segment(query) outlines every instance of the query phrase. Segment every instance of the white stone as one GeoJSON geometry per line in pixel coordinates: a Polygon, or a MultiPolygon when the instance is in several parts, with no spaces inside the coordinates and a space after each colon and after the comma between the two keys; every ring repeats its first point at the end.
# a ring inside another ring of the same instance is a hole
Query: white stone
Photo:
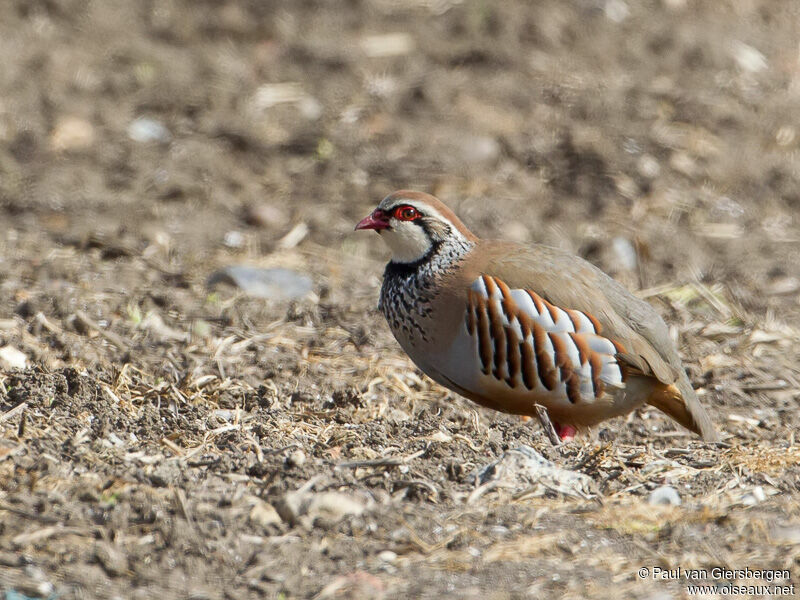
{"type": "Polygon", "coordinates": [[[158,142],[166,142],[171,139],[171,135],[168,129],[161,123],[155,120],[145,117],[141,117],[131,122],[127,129],[127,133],[130,139],[139,143],[158,142]]]}
{"type": "Polygon", "coordinates": [[[655,505],[678,506],[681,504],[681,499],[677,491],[674,487],[665,485],[657,488],[651,493],[648,499],[648,504],[655,505]]]}
{"type": "Polygon", "coordinates": [[[50,137],[50,144],[53,150],[58,151],[81,150],[89,147],[95,142],[95,134],[94,129],[91,123],[84,119],[70,116],[59,119],[50,137]]]}
{"type": "Polygon", "coordinates": [[[636,269],[638,261],[636,250],[632,242],[626,238],[619,236],[612,239],[612,247],[617,261],[620,266],[628,271],[632,271],[636,269]]]}
{"type": "Polygon", "coordinates": [[[0,366],[3,370],[18,369],[25,369],[28,365],[28,360],[26,355],[14,347],[12,346],[5,346],[0,349],[0,366]]]}
{"type": "Polygon", "coordinates": [[[757,49],[742,42],[738,41],[733,44],[732,53],[733,57],[737,64],[742,70],[753,73],[765,70],[768,66],[766,57],[757,49]]]}

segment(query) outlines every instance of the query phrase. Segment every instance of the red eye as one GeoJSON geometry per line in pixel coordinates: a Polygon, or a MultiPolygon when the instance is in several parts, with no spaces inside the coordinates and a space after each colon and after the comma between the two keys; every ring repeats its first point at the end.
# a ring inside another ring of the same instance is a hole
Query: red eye
{"type": "Polygon", "coordinates": [[[407,221],[411,221],[416,219],[420,217],[419,212],[412,206],[407,205],[398,207],[394,211],[394,217],[399,220],[407,221]]]}

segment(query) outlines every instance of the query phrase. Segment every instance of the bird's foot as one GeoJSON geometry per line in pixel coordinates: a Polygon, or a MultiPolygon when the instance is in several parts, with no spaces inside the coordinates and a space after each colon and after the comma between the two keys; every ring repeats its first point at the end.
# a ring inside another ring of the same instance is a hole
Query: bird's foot
{"type": "Polygon", "coordinates": [[[570,425],[562,425],[554,422],[554,427],[559,438],[563,442],[567,442],[572,441],[577,433],[576,428],[570,425]]]}

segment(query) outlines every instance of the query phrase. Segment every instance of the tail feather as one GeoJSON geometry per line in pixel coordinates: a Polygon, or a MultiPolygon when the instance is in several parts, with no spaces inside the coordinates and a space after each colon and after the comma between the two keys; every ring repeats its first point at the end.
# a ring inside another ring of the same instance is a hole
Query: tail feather
{"type": "Polygon", "coordinates": [[[648,398],[647,403],[657,408],[686,428],[701,436],[705,441],[719,441],[718,435],[708,414],[702,406],[688,380],[681,378],[674,385],[660,384],[655,387],[648,398]]]}

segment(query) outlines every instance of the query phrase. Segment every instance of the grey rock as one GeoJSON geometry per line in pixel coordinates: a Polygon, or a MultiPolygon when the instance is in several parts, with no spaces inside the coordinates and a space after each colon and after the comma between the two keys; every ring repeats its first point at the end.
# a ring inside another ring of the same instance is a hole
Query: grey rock
{"type": "Polygon", "coordinates": [[[291,300],[301,298],[312,291],[312,282],[309,277],[292,270],[280,268],[261,268],[242,265],[232,265],[212,273],[207,280],[207,287],[212,288],[222,283],[237,287],[250,296],[254,297],[281,300],[291,300]]]}
{"type": "MultiPolygon", "coordinates": [[[[488,486],[505,488],[515,492],[523,491],[534,496],[542,496],[548,489],[566,495],[585,498],[592,496],[593,480],[584,474],[559,467],[545,458],[530,446],[523,445],[503,453],[499,458],[473,473],[471,477],[480,489],[488,486]]],[[[474,491],[471,498],[475,497],[474,491]]]]}
{"type": "Polygon", "coordinates": [[[275,508],[270,504],[264,501],[258,500],[251,509],[248,518],[250,523],[264,527],[280,524],[282,520],[275,508]]]}
{"type": "Polygon", "coordinates": [[[648,498],[648,503],[652,505],[656,505],[679,506],[681,503],[681,499],[677,490],[673,487],[664,485],[659,487],[652,491],[648,498]]]}
{"type": "Polygon", "coordinates": [[[305,485],[296,491],[287,493],[275,504],[275,508],[282,519],[292,525],[299,524],[309,529],[315,526],[329,527],[348,517],[362,515],[366,509],[366,502],[352,495],[336,491],[312,492],[313,483],[305,485]]]}

